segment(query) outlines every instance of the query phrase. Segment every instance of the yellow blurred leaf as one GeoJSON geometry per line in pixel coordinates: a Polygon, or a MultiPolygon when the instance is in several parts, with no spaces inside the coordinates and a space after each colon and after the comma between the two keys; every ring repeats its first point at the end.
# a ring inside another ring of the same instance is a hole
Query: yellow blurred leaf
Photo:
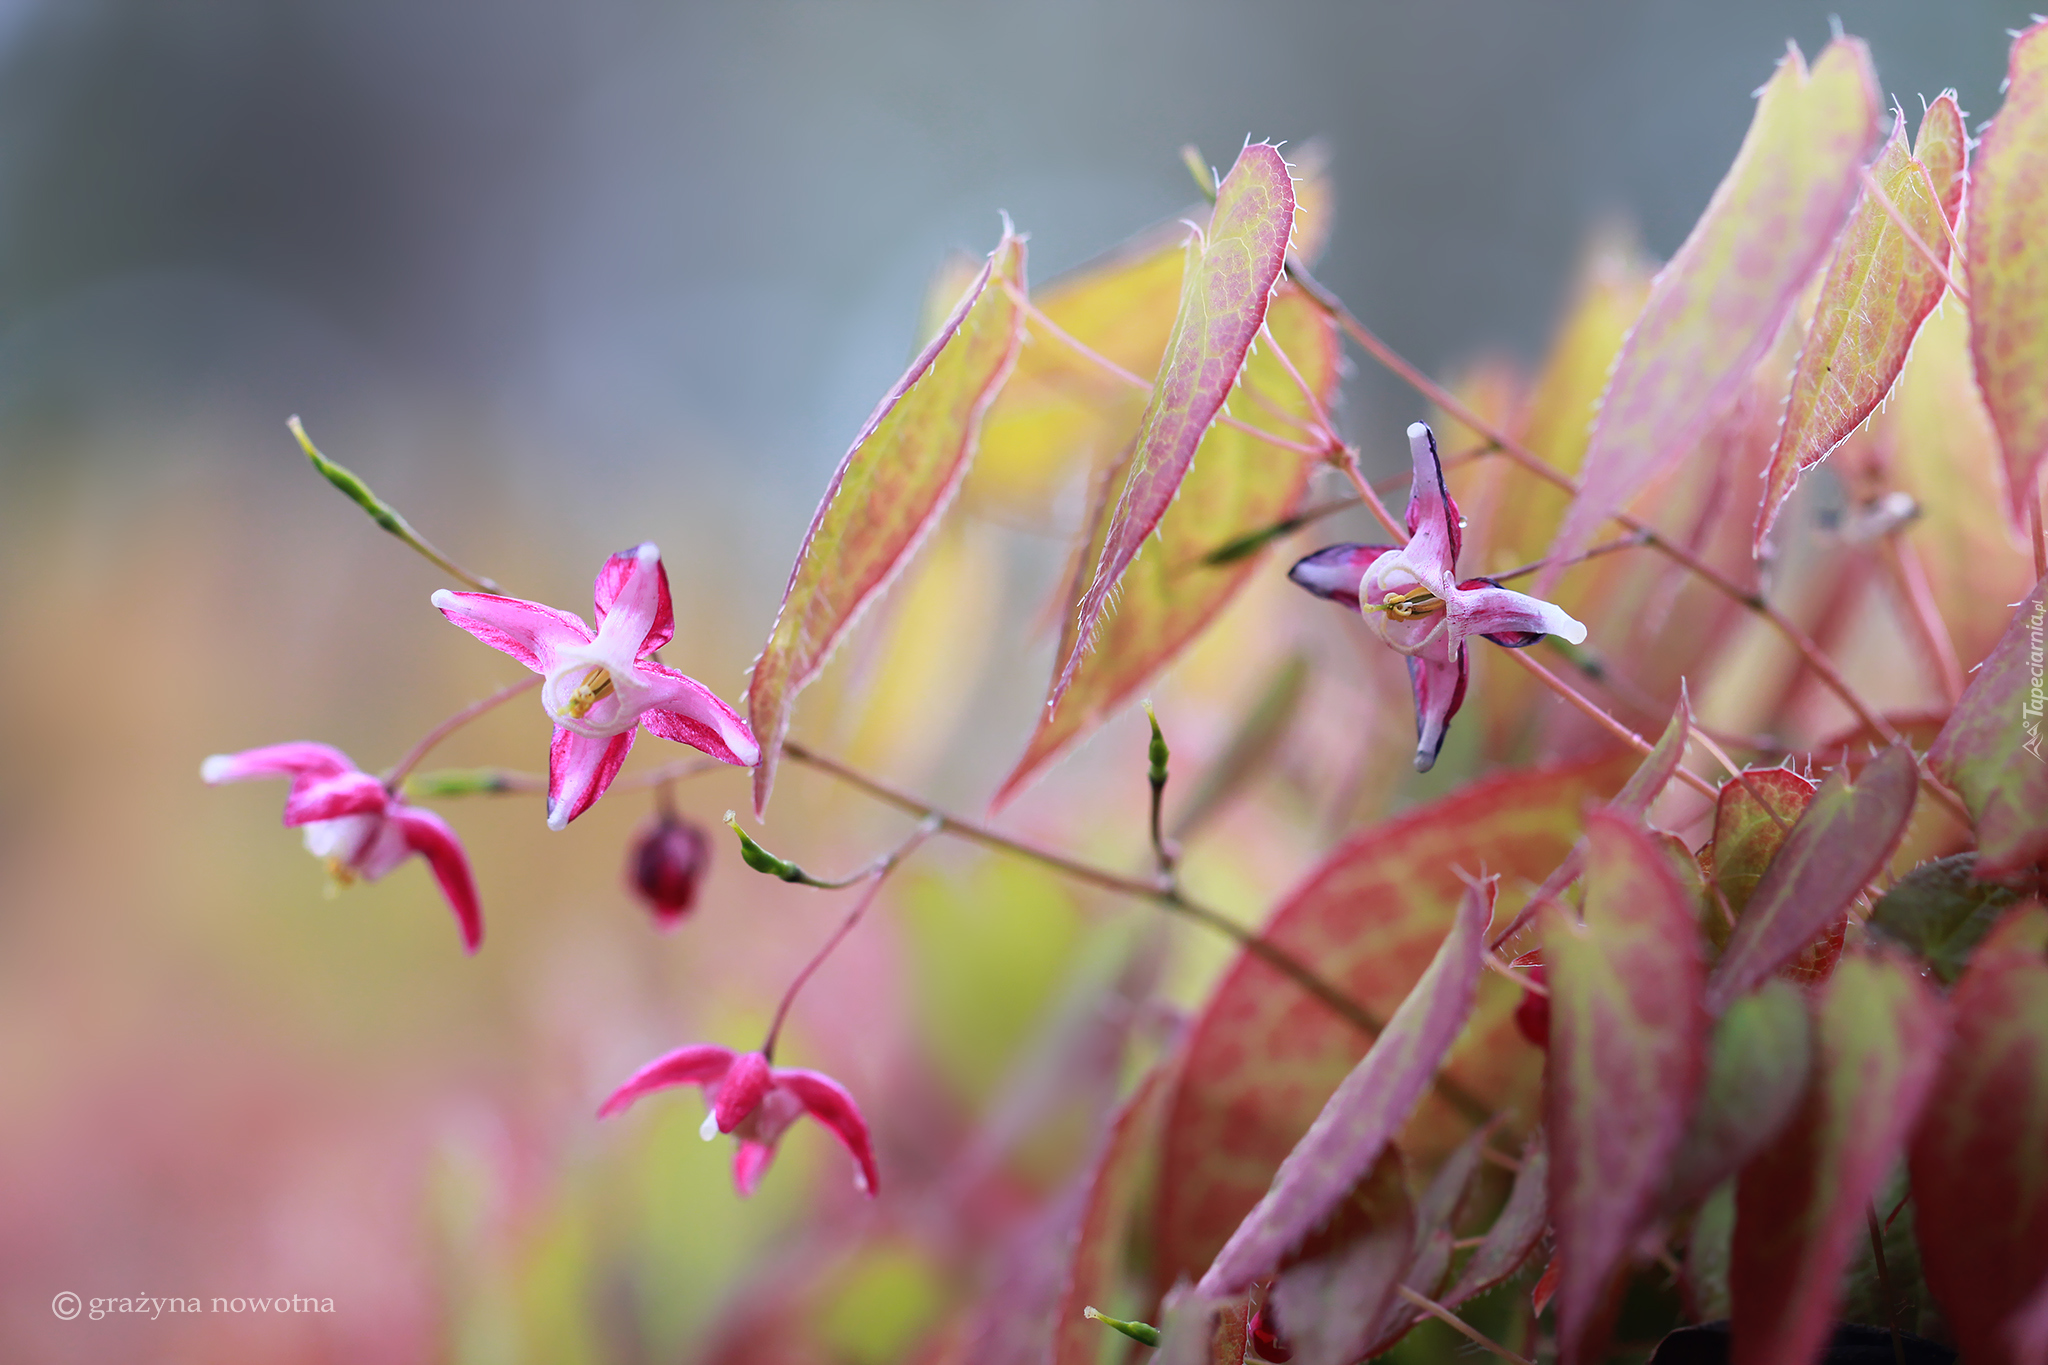
{"type": "MultiPolygon", "coordinates": [[[[1282,518],[1296,508],[1316,461],[1311,457],[1273,446],[1240,429],[1219,424],[1211,427],[1173,503],[1159,522],[1156,541],[1122,576],[1120,603],[1102,625],[1093,651],[1081,655],[1072,683],[1057,709],[1044,712],[1024,754],[995,798],[1007,800],[1054,756],[1099,724],[1196,638],[1263,562],[1256,554],[1216,567],[1200,561],[1219,544],[1282,518]]],[[[1266,317],[1279,346],[1326,406],[1335,400],[1340,368],[1339,340],[1329,318],[1299,291],[1283,286],[1266,317]]],[[[1272,408],[1297,420],[1308,418],[1307,400],[1270,345],[1248,360],[1241,384],[1241,412],[1262,426],[1293,432],[1272,408]]],[[[1100,529],[1076,561],[1068,602],[1079,598],[1084,574],[1098,559],[1104,534],[1100,529]]],[[[1102,521],[1123,466],[1113,466],[1098,482],[1097,519],[1102,521]]],[[[1078,642],[1079,619],[1068,616],[1060,655],[1072,653],[1078,642]]]]}
{"type": "Polygon", "coordinates": [[[2025,508],[2036,495],[2037,474],[2048,449],[2048,287],[2048,235],[2041,230],[2048,217],[2048,21],[2038,22],[2018,35],[2013,43],[2005,102],[1984,137],[1970,189],[1967,240],[1972,322],[1972,350],[1979,384],[2002,444],[2009,508],[2016,526],[2026,524],[2025,508]]]}

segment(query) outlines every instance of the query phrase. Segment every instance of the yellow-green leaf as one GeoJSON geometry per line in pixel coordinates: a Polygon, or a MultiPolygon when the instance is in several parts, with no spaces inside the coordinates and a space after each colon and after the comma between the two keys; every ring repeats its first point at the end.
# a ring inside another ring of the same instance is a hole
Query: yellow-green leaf
{"type": "MultiPolygon", "coordinates": [[[[1210,428],[1174,502],[1159,521],[1157,539],[1123,575],[1118,608],[1103,621],[1093,651],[1085,654],[1058,709],[1044,711],[1030,743],[996,799],[1007,799],[1058,753],[1103,721],[1199,635],[1259,568],[1263,557],[1254,553],[1220,566],[1202,562],[1218,544],[1288,515],[1296,507],[1314,467],[1314,459],[1270,444],[1239,428],[1220,424],[1210,428]]],[[[1326,405],[1336,398],[1341,362],[1339,342],[1330,318],[1298,291],[1283,285],[1266,318],[1279,347],[1326,405]]],[[[1270,345],[1246,362],[1241,391],[1257,397],[1242,408],[1258,424],[1294,436],[1267,405],[1300,419],[1308,418],[1307,400],[1270,345]]],[[[1079,621],[1069,618],[1062,641],[1062,657],[1075,650],[1079,621]]]]}
{"type": "MultiPolygon", "coordinates": [[[[1780,507],[1802,473],[1819,463],[1869,416],[1895,383],[1923,321],[1939,301],[1947,285],[1938,270],[1909,240],[1888,212],[1866,191],[1853,213],[1825,273],[1810,330],[1801,351],[1757,519],[1753,549],[1759,556],[1780,507]]],[[[1949,254],[1942,203],[1930,172],[1910,154],[1902,114],[1896,116],[1892,135],[1872,169],[1874,179],[1919,238],[1945,264],[1949,254]]]]}
{"type": "Polygon", "coordinates": [[[1024,313],[1014,295],[1025,288],[1025,245],[1007,229],[980,276],[949,319],[877,408],[836,471],[799,554],[774,627],[753,671],[748,698],[750,723],[763,748],[753,783],[756,812],[764,812],[795,697],[818,673],[861,611],[880,594],[936,522],[972,459],[983,414],[1001,386],[1021,346],[1024,313]]]}
{"type": "Polygon", "coordinates": [[[2035,496],[2037,472],[2048,449],[2048,289],[2048,239],[2041,227],[2048,219],[2048,20],[2020,32],[2013,44],[2005,102],[1983,140],[1971,186],[1967,241],[1973,351],[1978,381],[2001,441],[2011,513],[2015,524],[2024,524],[2028,500],[2035,496]]]}
{"type": "Polygon", "coordinates": [[[1190,239],[1178,316],[1137,435],[1122,493],[1109,520],[1101,557],[1075,612],[1076,621],[1049,700],[1056,704],[1074,680],[1080,659],[1121,580],[1173,500],[1205,434],[1236,383],[1280,277],[1292,233],[1295,209],[1292,178],[1276,147],[1264,143],[1248,145],[1221,184],[1207,234],[1190,239]]]}

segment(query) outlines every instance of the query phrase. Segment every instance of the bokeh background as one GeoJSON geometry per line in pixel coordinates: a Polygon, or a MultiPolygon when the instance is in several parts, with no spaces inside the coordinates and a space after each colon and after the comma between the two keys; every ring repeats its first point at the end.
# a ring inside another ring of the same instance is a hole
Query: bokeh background
{"type": "MultiPolygon", "coordinates": [[[[656,538],[677,584],[677,664],[736,699],[828,471],[914,348],[925,285],[952,250],[986,251],[1005,209],[1031,237],[1033,279],[1048,280],[1190,203],[1181,143],[1225,166],[1246,136],[1323,140],[1340,201],[1321,275],[1398,348],[1432,370],[1539,350],[1595,225],[1625,221],[1655,257],[1674,249],[1730,158],[1786,38],[1817,51],[1837,12],[1910,114],[1945,85],[1987,115],[2023,4],[1685,3],[707,5],[521,0],[9,0],[0,6],[0,592],[0,1355],[11,1361],[902,1359],[1072,1172],[1115,1088],[1222,960],[1219,948],[1021,867],[950,847],[926,852],[799,1005],[789,1055],[841,1075],[877,1123],[891,1192],[872,1209],[852,1198],[837,1148],[801,1127],[758,1197],[740,1202],[687,1094],[600,1127],[596,1100],[653,1052],[696,1038],[752,1046],[779,989],[844,903],[749,878],[725,844],[694,920],[657,936],[620,875],[646,793],[615,795],[563,835],[547,835],[533,797],[447,806],[477,860],[490,936],[469,961],[420,866],[330,900],[266,787],[201,788],[203,754],[318,737],[380,768],[438,718],[513,676],[512,664],[449,629],[424,601],[441,580],[309,475],[282,425],[292,412],[451,552],[525,594],[578,610],[604,553],[656,538]],[[56,1321],[58,1291],[90,1297],[295,1294],[333,1299],[333,1314],[56,1321]]],[[[1043,595],[1062,555],[1059,501],[1043,525],[956,525],[799,708],[797,732],[903,783],[977,811],[1028,732],[1047,666],[1043,595]]],[[[1179,762],[1199,766],[1282,657],[1324,620],[1261,587],[1167,683],[1179,762]]],[[[1142,866],[1141,738],[1126,717],[1037,788],[1005,821],[1119,867],[1142,866]]],[[[1190,848],[1189,879],[1249,919],[1337,832],[1277,785],[1190,848]]],[[[786,769],[768,835],[813,867],[853,866],[905,825],[807,773],[786,769]]],[[[524,699],[448,744],[446,761],[541,765],[546,724],[524,699]]],[[[1370,370],[1348,385],[1346,422],[1383,468],[1419,403],[1370,370]]],[[[1400,751],[1411,720],[1396,677],[1391,715],[1355,694],[1322,747],[1400,751]]],[[[682,802],[707,824],[745,795],[739,773],[694,780],[682,802]]]]}

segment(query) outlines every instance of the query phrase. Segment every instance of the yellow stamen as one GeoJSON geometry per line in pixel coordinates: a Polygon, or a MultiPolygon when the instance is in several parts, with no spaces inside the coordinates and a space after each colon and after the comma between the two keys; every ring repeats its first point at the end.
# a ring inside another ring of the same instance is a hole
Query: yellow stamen
{"type": "Polygon", "coordinates": [[[355,872],[339,858],[331,856],[325,859],[325,867],[329,878],[325,893],[328,898],[333,898],[341,890],[352,886],[357,879],[355,872]]]}
{"type": "Polygon", "coordinates": [[[582,719],[599,700],[613,693],[614,688],[612,676],[603,666],[594,666],[586,674],[568,700],[565,709],[572,718],[582,719]]]}
{"type": "Polygon", "coordinates": [[[1365,605],[1370,610],[1382,610],[1399,619],[1412,620],[1446,610],[1446,603],[1425,587],[1419,586],[1405,593],[1389,595],[1379,603],[1365,605]]]}

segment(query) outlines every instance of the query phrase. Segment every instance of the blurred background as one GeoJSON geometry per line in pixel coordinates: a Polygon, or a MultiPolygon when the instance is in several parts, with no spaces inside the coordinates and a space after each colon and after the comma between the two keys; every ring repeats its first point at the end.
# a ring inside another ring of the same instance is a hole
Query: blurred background
{"type": "MultiPolygon", "coordinates": [[[[825,478],[915,347],[926,284],[951,251],[986,252],[1007,209],[1043,283],[1190,205],[1183,142],[1225,167],[1246,137],[1324,141],[1339,202],[1319,275],[1408,357],[1433,370],[1539,353],[1595,226],[1621,220],[1658,259],[1676,247],[1731,157],[1786,38],[1817,52],[1833,14],[1872,46],[1884,91],[1909,111],[1947,85],[1988,116],[2024,4],[1684,3],[733,5],[454,0],[5,0],[0,9],[0,674],[0,1081],[0,1356],[17,1360],[899,1360],[971,1289],[947,1251],[1017,1233],[1088,1151],[1104,1104],[1168,1024],[1144,999],[1197,1000],[1222,951],[1020,866],[945,847],[926,852],[798,1006],[788,1055],[845,1079],[880,1130],[888,1196],[861,1206],[828,1139],[800,1126],[756,1199],[739,1202],[689,1093],[598,1126],[596,1101],[647,1056],[690,1040],[753,1046],[778,991],[844,902],[749,878],[724,842],[696,916],[658,936],[621,877],[647,793],[618,794],[558,836],[529,796],[446,806],[477,862],[490,936],[468,961],[421,866],[325,900],[321,871],[276,824],[280,786],[200,787],[202,756],[292,738],[324,739],[381,768],[430,724],[516,672],[427,609],[439,578],[311,476],[283,428],[292,413],[451,553],[523,594],[581,612],[604,554],[650,537],[675,580],[679,636],[665,657],[736,701],[825,478]],[[58,1291],[94,1296],[310,1295],[334,1300],[332,1315],[57,1322],[58,1291]]],[[[1030,728],[1048,664],[1042,605],[1073,507],[1011,539],[950,536],[800,705],[795,732],[963,809],[978,812],[1030,728]]],[[[1156,694],[1175,701],[1177,761],[1214,751],[1279,659],[1324,620],[1264,582],[1156,694]]],[[[1117,867],[1142,866],[1142,738],[1127,716],[1003,818],[1117,867]]],[[[1188,868],[1209,898],[1250,919],[1336,834],[1276,799],[1221,819],[1188,868]]],[[[784,770],[770,844],[822,871],[857,865],[906,825],[802,770],[784,770]]],[[[542,767],[546,724],[526,698],[452,740],[437,761],[542,767]]],[[[1346,390],[1351,433],[1388,470],[1420,403],[1368,368],[1346,390]]],[[[1398,676],[1390,711],[1351,697],[1347,741],[1405,748],[1411,722],[1398,676]]],[[[683,805],[704,823],[745,800],[743,774],[690,783],[683,805]]]]}

